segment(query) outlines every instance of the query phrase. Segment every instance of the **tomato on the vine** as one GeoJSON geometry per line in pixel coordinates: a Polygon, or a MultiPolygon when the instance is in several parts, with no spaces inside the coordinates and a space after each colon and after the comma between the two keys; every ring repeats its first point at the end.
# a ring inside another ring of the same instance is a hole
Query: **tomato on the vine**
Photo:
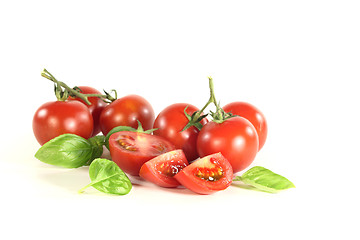
{"type": "Polygon", "coordinates": [[[251,104],[244,102],[233,102],[224,106],[223,109],[226,112],[230,112],[235,115],[238,115],[245,118],[250,121],[255,128],[259,138],[259,151],[264,145],[267,137],[267,133],[268,129],[267,126],[267,122],[264,115],[261,111],[251,104]]]}
{"type": "Polygon", "coordinates": [[[224,156],[220,153],[217,153],[204,157],[195,161],[183,169],[177,174],[174,176],[177,181],[187,188],[197,193],[202,194],[210,194],[222,190],[226,189],[231,183],[233,178],[233,172],[232,168],[230,164],[224,156]]]}
{"type": "Polygon", "coordinates": [[[32,125],[34,134],[38,142],[42,145],[54,138],[58,136],[66,133],[70,133],[75,134],[84,138],[90,138],[93,132],[93,119],[87,107],[83,104],[78,101],[69,100],[71,101],[56,101],[48,102],[39,107],[35,113],[32,125]]]}
{"type": "Polygon", "coordinates": [[[110,153],[112,160],[124,171],[132,175],[139,175],[140,168],[144,163],[157,156],[170,151],[175,150],[175,146],[162,137],[156,136],[150,134],[137,132],[125,131],[121,131],[112,134],[109,139],[109,143],[110,153]]]}
{"type": "Polygon", "coordinates": [[[183,151],[181,150],[175,150],[160,155],[150,160],[143,164],[140,170],[139,175],[146,180],[155,184],[162,187],[176,187],[180,185],[178,181],[174,177],[175,175],[188,165],[188,162],[183,151]]]}
{"type": "Polygon", "coordinates": [[[130,95],[118,99],[114,101],[104,108],[100,116],[100,127],[103,134],[105,135],[115,127],[120,126],[129,126],[135,128],[138,126],[138,120],[140,121],[145,131],[146,130],[151,129],[153,125],[154,119],[154,111],[152,107],[148,101],[142,97],[137,95],[130,95]]]}
{"type": "Polygon", "coordinates": [[[241,171],[250,165],[253,161],[258,151],[258,146],[259,144],[257,132],[251,122],[244,118],[236,116],[227,119],[220,123],[215,122],[215,121],[207,123],[200,132],[197,141],[197,148],[200,158],[214,153],[221,152],[225,158],[229,161],[233,169],[234,173],[241,171]]]}
{"type": "MultiPolygon", "coordinates": [[[[191,116],[195,112],[200,110],[194,106],[190,104],[182,103],[177,103],[171,105],[167,107],[159,113],[155,120],[153,128],[158,128],[154,131],[154,135],[161,136],[169,141],[174,144],[177,149],[181,149],[185,152],[186,158],[190,161],[192,161],[199,157],[196,146],[197,137],[200,130],[194,126],[192,126],[183,131],[184,127],[188,124],[189,120],[183,111],[186,109],[187,114],[191,116]]],[[[209,121],[205,118],[199,122],[203,125],[209,121]]]]}
{"type": "MultiPolygon", "coordinates": [[[[93,131],[92,136],[96,135],[101,131],[99,122],[100,118],[100,115],[102,111],[107,105],[101,98],[97,97],[87,97],[88,101],[92,104],[89,105],[83,100],[77,97],[76,98],[70,97],[69,98],[69,99],[76,100],[81,102],[87,106],[89,110],[92,115],[94,123],[94,127],[93,131]]],[[[78,88],[82,94],[96,94],[101,95],[101,92],[97,90],[94,88],[87,86],[78,86],[78,88]]]]}

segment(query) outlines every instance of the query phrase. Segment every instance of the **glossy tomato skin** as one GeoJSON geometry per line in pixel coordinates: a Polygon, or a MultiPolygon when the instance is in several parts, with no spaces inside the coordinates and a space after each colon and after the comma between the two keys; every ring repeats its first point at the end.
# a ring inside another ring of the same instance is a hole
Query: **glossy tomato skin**
{"type": "Polygon", "coordinates": [[[163,138],[158,136],[142,133],[126,131],[122,131],[114,133],[110,136],[109,141],[110,154],[113,161],[125,172],[135,176],[138,176],[141,167],[144,163],[157,156],[170,151],[175,150],[175,146],[163,138]]]}
{"type": "Polygon", "coordinates": [[[247,119],[240,117],[233,117],[221,123],[211,122],[207,123],[202,129],[199,134],[197,142],[197,147],[200,157],[203,157],[214,153],[221,152],[224,157],[229,161],[233,169],[234,173],[241,171],[250,165],[253,161],[258,151],[258,137],[254,127],[247,119]]]}
{"type": "Polygon", "coordinates": [[[33,119],[32,125],[34,134],[38,142],[42,145],[54,138],[60,135],[67,133],[72,133],[87,139],[91,137],[93,130],[93,120],[91,115],[87,107],[83,104],[77,101],[54,101],[52,102],[48,102],[39,107],[35,113],[33,119]]]}
{"type": "Polygon", "coordinates": [[[142,97],[137,95],[130,95],[118,99],[113,102],[106,107],[102,112],[100,116],[100,125],[102,133],[105,135],[115,127],[120,126],[128,126],[132,127],[136,129],[138,126],[137,120],[139,120],[145,130],[151,129],[155,118],[154,111],[152,107],[148,101],[142,97]]]}
{"type": "Polygon", "coordinates": [[[171,188],[176,187],[180,185],[178,181],[173,177],[189,164],[184,153],[180,148],[180,150],[176,150],[165,153],[158,156],[144,163],[141,168],[139,173],[140,177],[144,178],[144,179],[157,185],[163,187],[171,188]]]}
{"type": "Polygon", "coordinates": [[[226,112],[230,112],[234,114],[234,115],[238,115],[245,118],[251,122],[255,128],[257,132],[259,139],[259,151],[264,146],[267,136],[268,128],[266,119],[263,113],[257,108],[251,104],[244,102],[233,102],[224,106],[223,109],[226,112]]]}
{"type": "Polygon", "coordinates": [[[224,156],[220,153],[216,153],[195,161],[186,167],[184,169],[174,176],[177,181],[187,188],[197,193],[202,194],[211,194],[216,192],[222,190],[226,189],[231,183],[233,178],[233,171],[231,165],[224,156]]]}
{"type": "MultiPolygon", "coordinates": [[[[74,100],[80,101],[81,102],[87,106],[93,118],[94,123],[94,127],[93,131],[92,136],[96,136],[101,131],[100,126],[100,115],[102,111],[108,104],[101,100],[100,98],[96,97],[88,97],[89,102],[90,100],[91,105],[89,105],[79,98],[75,98],[69,97],[69,99],[74,100]]],[[[78,86],[79,90],[80,88],[80,93],[87,94],[101,94],[101,92],[94,88],[87,86],[78,86]]]]}
{"type": "MultiPolygon", "coordinates": [[[[186,111],[190,116],[196,111],[200,110],[194,106],[190,104],[184,103],[177,103],[169,106],[162,110],[156,118],[154,124],[153,128],[158,128],[154,133],[154,135],[162,136],[163,137],[175,145],[176,148],[183,150],[185,154],[188,161],[193,161],[199,157],[196,146],[197,138],[200,131],[194,126],[191,127],[184,131],[182,130],[186,125],[189,121],[184,113],[184,109],[187,107],[186,111]]],[[[204,126],[208,121],[205,117],[201,122],[204,126]]]]}

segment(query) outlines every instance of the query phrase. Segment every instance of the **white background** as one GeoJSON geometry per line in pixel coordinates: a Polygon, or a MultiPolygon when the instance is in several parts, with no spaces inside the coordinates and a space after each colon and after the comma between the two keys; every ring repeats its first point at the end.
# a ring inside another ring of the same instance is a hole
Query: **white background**
{"type": "Polygon", "coordinates": [[[358,1],[148,1],[1,1],[0,6],[0,38],[1,124],[2,128],[0,166],[1,195],[0,199],[1,239],[16,239],[32,236],[42,239],[137,238],[154,237],[158,239],[268,239],[325,239],[329,237],[345,239],[359,239],[358,225],[359,205],[358,191],[360,115],[359,79],[360,75],[360,7],[358,1]],[[261,109],[267,118],[269,127],[268,140],[253,164],[264,166],[292,180],[297,187],[275,195],[233,186],[222,192],[207,196],[197,195],[183,189],[164,189],[136,180],[132,190],[127,196],[111,196],[89,189],[82,195],[76,191],[89,182],[87,168],[63,169],[43,164],[33,157],[39,146],[32,133],[32,116],[41,103],[55,100],[52,83],[39,75],[44,67],[70,86],[87,85],[106,90],[117,89],[120,97],[134,93],[145,97],[152,105],[157,115],[166,106],[176,102],[191,103],[201,108],[209,98],[207,76],[213,76],[217,99],[223,104],[234,101],[247,101],[261,109]]]}

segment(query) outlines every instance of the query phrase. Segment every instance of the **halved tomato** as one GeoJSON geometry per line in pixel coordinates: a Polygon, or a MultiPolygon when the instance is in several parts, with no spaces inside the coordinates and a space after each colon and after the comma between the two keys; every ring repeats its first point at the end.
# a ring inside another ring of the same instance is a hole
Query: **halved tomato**
{"type": "Polygon", "coordinates": [[[163,154],[156,157],[150,160],[143,164],[140,170],[139,175],[146,180],[162,187],[176,187],[180,185],[178,181],[174,177],[175,175],[188,165],[188,162],[183,151],[181,150],[175,150],[163,154]]]}
{"type": "Polygon", "coordinates": [[[186,167],[181,171],[173,177],[177,180],[177,181],[187,188],[197,193],[202,194],[210,194],[222,190],[226,189],[231,183],[233,178],[233,171],[231,166],[227,159],[220,153],[214,153],[216,154],[209,155],[195,161],[186,167]]]}
{"type": "Polygon", "coordinates": [[[135,176],[139,175],[139,172],[142,165],[149,160],[157,156],[170,151],[175,150],[175,146],[163,138],[161,137],[148,134],[144,133],[127,131],[122,131],[114,133],[110,136],[109,141],[110,154],[113,161],[125,172],[135,176]]]}

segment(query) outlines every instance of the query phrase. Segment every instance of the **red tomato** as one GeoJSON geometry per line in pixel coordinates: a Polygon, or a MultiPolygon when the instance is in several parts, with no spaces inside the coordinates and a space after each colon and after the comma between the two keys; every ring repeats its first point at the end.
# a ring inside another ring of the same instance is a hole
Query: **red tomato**
{"type": "Polygon", "coordinates": [[[232,168],[230,164],[224,156],[220,153],[216,153],[197,160],[192,163],[186,167],[184,169],[174,176],[177,181],[187,188],[197,193],[202,194],[210,194],[222,190],[226,189],[231,183],[233,178],[233,172],[232,168]]]}
{"type": "Polygon", "coordinates": [[[224,106],[223,109],[226,112],[230,112],[235,115],[238,115],[245,118],[251,122],[255,128],[259,138],[259,150],[262,148],[265,143],[267,136],[267,122],[263,113],[258,109],[254,106],[248,103],[244,102],[233,102],[224,106]]]}
{"type": "Polygon", "coordinates": [[[240,117],[233,117],[221,123],[211,122],[207,123],[202,129],[199,134],[197,142],[197,147],[200,157],[219,152],[221,152],[225,158],[229,161],[233,169],[234,173],[241,171],[250,165],[253,161],[258,151],[258,136],[254,127],[247,119],[240,117]]]}
{"type": "Polygon", "coordinates": [[[38,142],[42,145],[48,141],[58,136],[66,133],[70,133],[78,135],[86,139],[90,137],[93,131],[93,120],[91,115],[87,107],[83,104],[77,101],[55,101],[51,102],[48,102],[42,105],[35,113],[33,120],[33,131],[36,138],[38,142]]]}
{"type": "Polygon", "coordinates": [[[128,126],[132,127],[136,129],[138,125],[137,119],[140,121],[145,131],[152,128],[155,116],[154,115],[154,111],[152,107],[148,101],[140,96],[136,95],[130,95],[118,99],[113,102],[106,107],[102,112],[100,116],[100,125],[102,133],[105,135],[115,127],[120,126],[128,126]]]}
{"type": "MultiPolygon", "coordinates": [[[[94,127],[93,131],[92,136],[96,135],[101,131],[99,122],[100,118],[100,115],[102,111],[107,105],[107,103],[106,103],[99,98],[97,97],[88,97],[89,102],[90,100],[91,105],[89,105],[79,98],[71,98],[71,97],[68,99],[76,100],[81,102],[87,106],[89,110],[92,115],[94,123],[94,127]]],[[[80,93],[87,94],[102,94],[102,93],[95,89],[91,87],[85,86],[79,86],[78,88],[80,89],[80,93]]]]}
{"type": "MultiPolygon", "coordinates": [[[[155,120],[153,128],[158,128],[154,133],[154,135],[162,136],[169,141],[174,144],[177,149],[181,149],[185,152],[186,158],[190,161],[192,161],[199,157],[196,147],[196,143],[199,130],[193,126],[182,132],[182,130],[186,125],[189,121],[184,113],[184,110],[187,106],[186,112],[191,116],[195,111],[199,111],[199,109],[192,105],[184,103],[176,103],[178,104],[173,104],[167,107],[161,111],[155,120]]],[[[207,119],[206,118],[201,121],[203,125],[207,123],[207,119]]]]}
{"type": "Polygon", "coordinates": [[[161,137],[148,134],[144,133],[133,132],[127,131],[122,131],[114,133],[110,136],[109,141],[110,154],[113,161],[125,172],[135,176],[139,175],[140,168],[144,163],[157,156],[170,151],[175,150],[175,147],[168,141],[161,137]]]}
{"type": "Polygon", "coordinates": [[[175,150],[163,154],[156,157],[150,160],[143,164],[140,170],[139,175],[146,180],[155,184],[162,187],[176,187],[180,185],[178,181],[174,177],[178,172],[188,165],[188,162],[183,151],[181,150],[175,150]]]}

